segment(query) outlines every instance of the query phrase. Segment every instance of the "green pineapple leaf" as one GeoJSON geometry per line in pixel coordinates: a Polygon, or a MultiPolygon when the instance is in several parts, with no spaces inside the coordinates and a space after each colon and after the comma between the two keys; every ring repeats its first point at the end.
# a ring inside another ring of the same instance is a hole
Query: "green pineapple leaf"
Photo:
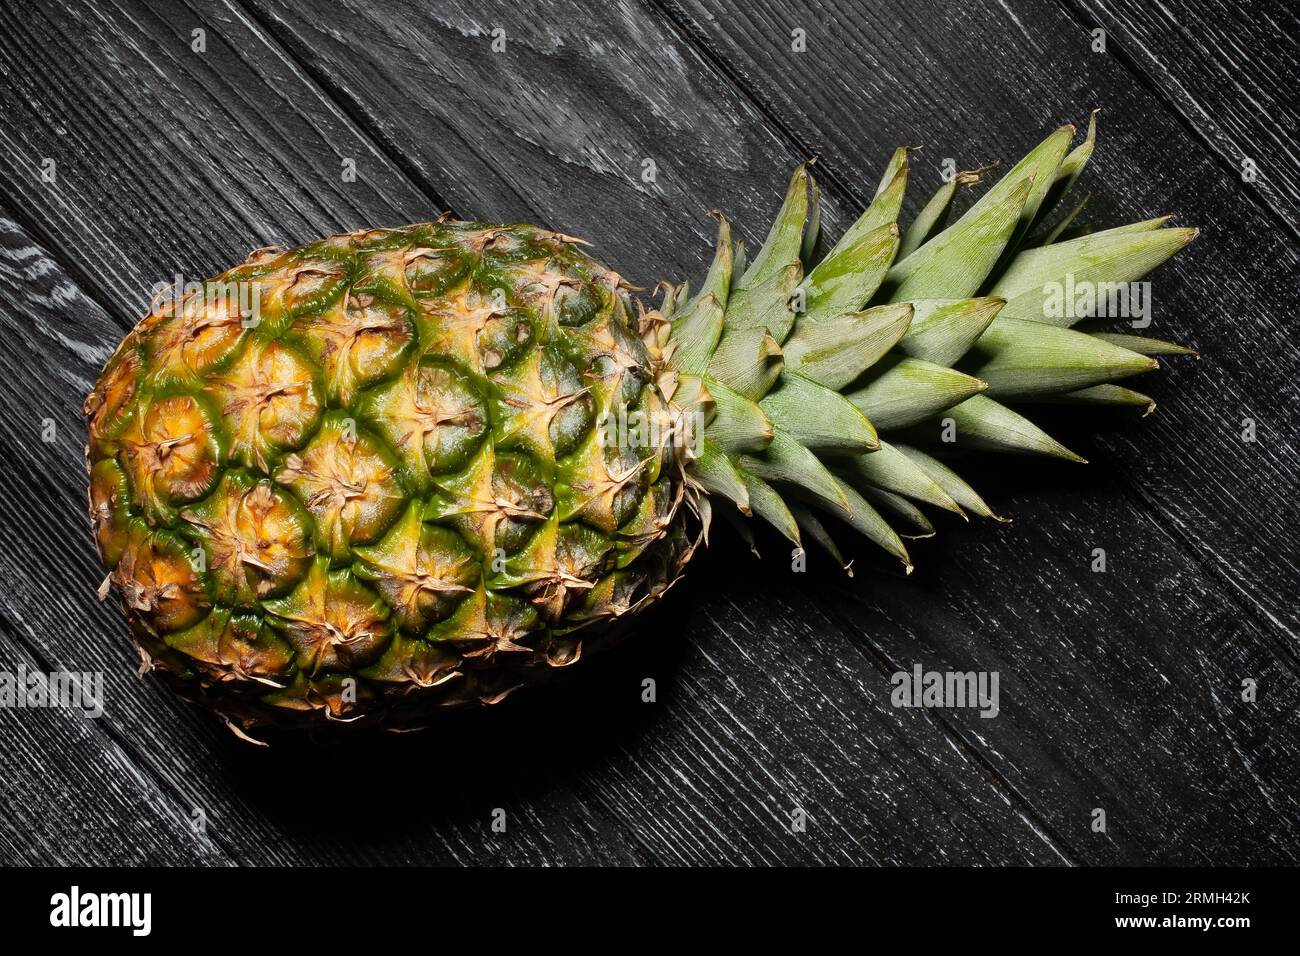
{"type": "Polygon", "coordinates": [[[775,426],[782,429],[809,449],[847,453],[872,451],[879,447],[879,441],[871,421],[846,397],[797,374],[783,374],[779,385],[762,399],[759,406],[775,426]]]}
{"type": "Polygon", "coordinates": [[[801,546],[799,526],[783,498],[771,485],[748,471],[740,468],[739,473],[745,485],[752,511],[797,546],[801,546]]]}
{"type": "Polygon", "coordinates": [[[839,471],[856,484],[862,482],[959,514],[962,509],[922,468],[888,442],[882,441],[879,451],[835,461],[839,471]]]}
{"type": "Polygon", "coordinates": [[[1156,360],[1083,333],[1039,323],[998,316],[959,365],[963,370],[987,383],[989,397],[1000,399],[1026,399],[1049,393],[1075,390],[1095,384],[1152,370],[1159,366],[1156,360]]]}
{"type": "Polygon", "coordinates": [[[895,355],[886,358],[872,368],[868,376],[845,397],[866,415],[875,427],[882,430],[901,428],[918,423],[988,388],[986,382],[946,366],[909,357],[895,355]]]}
{"type": "Polygon", "coordinates": [[[714,416],[706,425],[704,435],[729,455],[763,451],[773,438],[773,425],[758,404],[712,378],[704,378],[704,386],[714,402],[714,416]]]}
{"type": "Polygon", "coordinates": [[[847,314],[828,321],[801,319],[783,350],[787,369],[831,389],[842,389],[873,365],[895,345],[907,330],[912,319],[913,309],[910,303],[898,303],[847,314]]]}
{"type": "Polygon", "coordinates": [[[911,323],[898,344],[898,350],[906,355],[943,365],[953,365],[965,354],[998,314],[1005,302],[995,296],[963,299],[921,299],[913,302],[914,313],[911,323]]]}

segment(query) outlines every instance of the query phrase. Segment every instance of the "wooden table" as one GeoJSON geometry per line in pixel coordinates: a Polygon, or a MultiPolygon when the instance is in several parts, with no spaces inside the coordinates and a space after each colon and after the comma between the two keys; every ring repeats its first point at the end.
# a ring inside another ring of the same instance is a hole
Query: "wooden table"
{"type": "Polygon", "coordinates": [[[0,861],[47,864],[618,863],[1295,863],[1300,855],[1300,620],[1297,294],[1300,248],[1296,11],[1290,4],[1136,0],[791,2],[505,3],[213,0],[10,3],[0,21],[0,669],[103,671],[108,710],[96,721],[63,710],[0,710],[0,861]],[[1154,334],[1194,344],[1204,360],[1173,362],[1147,385],[1161,405],[1146,421],[1105,415],[1096,438],[1060,423],[1091,467],[985,460],[974,482],[1014,524],[944,522],[938,539],[915,546],[918,570],[909,580],[868,567],[849,580],[815,555],[809,574],[793,575],[774,538],[759,562],[723,530],[673,601],[645,621],[639,638],[556,687],[415,735],[251,749],[136,669],[119,609],[94,597],[103,572],[85,530],[81,398],[160,280],[211,275],[258,246],[452,212],[466,218],[533,221],[588,238],[611,266],[640,283],[700,275],[711,251],[710,207],[724,208],[750,238],[761,238],[794,163],[815,155],[831,228],[842,228],[865,202],[892,147],[921,143],[907,215],[935,185],[945,156],[966,167],[1015,159],[1061,121],[1081,122],[1101,105],[1101,144],[1086,175],[1089,222],[1108,225],[1173,211],[1205,234],[1158,275],[1154,334]],[[892,708],[889,675],[913,667],[1000,672],[1001,715],[892,708]],[[657,680],[658,702],[641,702],[643,678],[657,680]],[[1092,572],[1093,549],[1106,549],[1107,573],[1092,572]],[[505,810],[506,833],[491,830],[494,809],[505,810]]]}

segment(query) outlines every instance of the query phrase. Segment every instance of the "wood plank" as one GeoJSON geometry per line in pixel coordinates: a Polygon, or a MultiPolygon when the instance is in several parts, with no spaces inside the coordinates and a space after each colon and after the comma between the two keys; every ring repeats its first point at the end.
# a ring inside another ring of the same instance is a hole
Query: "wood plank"
{"type": "MultiPolygon", "coordinates": [[[[924,120],[937,130],[938,156],[954,155],[957,141],[1013,156],[1062,115],[1064,97],[1103,90],[1119,116],[1155,111],[1158,137],[1137,143],[1133,129],[1119,126],[1092,179],[1108,185],[1095,204],[1105,218],[1148,214],[1156,203],[1182,201],[1214,228],[1217,248],[1163,283],[1161,332],[1187,335],[1216,354],[1214,369],[1186,370],[1156,386],[1174,408],[1151,432],[1118,432],[1092,447],[1110,471],[1083,484],[1049,469],[1028,469],[1050,487],[1037,501],[1009,492],[1008,502],[1039,530],[995,542],[1003,569],[1044,562],[1040,572],[990,580],[977,547],[964,538],[945,557],[947,605],[911,658],[980,660],[997,639],[1043,660],[1043,672],[1019,678],[1045,701],[1037,722],[953,732],[984,759],[1083,860],[1235,858],[1244,839],[1258,858],[1289,858],[1290,850],[1254,839],[1239,821],[1268,812],[1273,793],[1285,793],[1296,779],[1286,760],[1267,763],[1256,786],[1182,814],[1187,792],[1232,772],[1240,755],[1188,701],[1209,706],[1203,662],[1217,662],[1215,693],[1226,693],[1234,664],[1280,676],[1285,703],[1295,610],[1275,587],[1296,580],[1281,531],[1265,516],[1291,513],[1285,489],[1296,451],[1282,440],[1247,450],[1261,488],[1233,485],[1243,452],[1224,440],[1224,414],[1286,385],[1295,354],[1282,335],[1280,284],[1291,256],[1285,238],[1223,183],[1204,183],[1216,162],[1112,65],[1079,78],[1071,61],[1043,66],[1041,54],[1073,29],[1057,14],[1038,35],[996,10],[957,10],[952,23],[933,24],[933,13],[900,5],[894,17],[812,8],[799,16],[824,44],[804,68],[778,78],[807,93],[778,135],[754,141],[752,131],[772,127],[759,108],[773,87],[745,84],[745,71],[713,48],[683,54],[679,21],[656,26],[626,7],[597,47],[584,31],[556,32],[581,16],[564,4],[548,4],[539,21],[492,5],[438,12],[354,10],[363,25],[344,43],[282,3],[255,4],[273,32],[391,140],[410,144],[423,168],[447,161],[440,142],[423,141],[406,105],[416,100],[493,155],[499,175],[534,184],[529,203],[543,221],[586,230],[625,272],[626,235],[606,213],[604,198],[627,188],[627,166],[591,160],[588,131],[597,127],[615,155],[635,154],[634,135],[670,145],[684,128],[706,131],[711,149],[693,149],[689,183],[673,182],[696,208],[722,203],[754,234],[774,206],[775,186],[758,201],[751,186],[765,168],[790,164],[813,144],[841,143],[841,152],[823,166],[833,223],[877,173],[845,162],[849,142],[880,141],[880,160],[924,120]],[[1158,713],[1191,735],[1152,782],[1152,752],[1131,749],[1125,711],[1141,696],[1145,672],[1159,666],[1186,712],[1167,702],[1158,713]],[[1119,662],[1097,676],[1071,644],[1052,639],[1067,610],[1086,615],[1071,626],[1120,635],[1144,654],[1140,664],[1119,662]],[[1124,528],[1111,543],[1149,574],[1108,578],[1107,600],[1069,598],[1071,587],[1099,589],[1086,566],[1100,528],[1124,528]],[[1252,333],[1281,361],[1261,370],[1236,329],[1196,322],[1198,303],[1229,298],[1254,304],[1252,333]],[[1085,809],[1095,793],[1112,794],[1128,827],[1105,841],[1090,840],[1085,809]],[[1247,621],[1232,650],[1242,661],[1222,660],[1208,612],[1236,603],[1247,621]],[[712,136],[725,125],[743,139],[753,173],[741,177],[718,164],[728,147],[712,136]],[[1106,724],[1101,746],[1059,770],[1061,732],[1083,741],[1098,721],[1106,724]],[[1278,265],[1263,284],[1236,265],[1250,260],[1244,238],[1265,243],[1278,265]],[[610,57],[624,63],[658,62],[660,74],[651,88],[627,65],[623,84],[611,75],[610,57]],[[929,75],[918,82],[913,38],[967,55],[919,60],[929,75]],[[1056,601],[1055,617],[1021,622],[996,613],[1056,601]],[[384,51],[414,34],[419,64],[394,64],[384,51]],[[1181,592],[1155,602],[1150,590],[1171,580],[1204,597],[1198,606],[1181,592]],[[987,82],[987,49],[1009,49],[1008,68],[987,82]],[[1078,552],[1067,576],[1055,563],[1066,539],[1078,552]],[[492,54],[488,37],[498,24],[510,39],[504,54],[492,54]],[[709,78],[717,70],[742,82],[746,99],[709,78]],[[983,91],[969,104],[953,103],[951,89],[983,91]],[[1172,142],[1187,161],[1175,171],[1166,160],[1172,142]],[[1063,91],[1029,104],[1024,89],[1063,91]],[[667,90],[679,104],[675,114],[657,108],[667,90]],[[482,116],[502,117],[495,125],[465,120],[482,116]],[[444,92],[431,106],[420,90],[444,92]],[[792,135],[803,123],[820,137],[792,135]],[[648,128],[628,131],[630,113],[648,128]],[[1264,510],[1242,516],[1243,500],[1264,510]],[[1143,544],[1169,563],[1150,562],[1143,544]],[[1180,634],[1183,646],[1160,642],[1180,634]],[[552,122],[536,131],[538,114],[552,122]]],[[[715,14],[736,44],[762,44],[752,63],[771,63],[789,40],[787,7],[744,5],[715,14]]],[[[865,612],[848,618],[876,637],[884,661],[907,662],[907,617],[899,607],[889,628],[865,612]]],[[[460,165],[444,189],[472,191],[463,207],[494,206],[460,165]]],[[[799,583],[808,603],[834,600],[819,582],[799,583]]],[[[649,269],[679,255],[671,243],[645,258],[649,269]]],[[[1291,412],[1274,408],[1269,427],[1286,428],[1291,412]]],[[[773,643],[790,631],[764,625],[773,643]]],[[[727,585],[710,563],[710,584],[727,585]]],[[[671,237],[690,231],[665,223],[671,237]]]]}
{"type": "Polygon", "coordinates": [[[7,839],[34,840],[21,858],[33,863],[48,855],[51,862],[229,862],[200,773],[172,749],[194,745],[181,733],[164,742],[157,731],[177,722],[176,709],[166,705],[141,714],[131,703],[141,696],[135,673],[137,657],[124,643],[100,639],[121,622],[94,598],[94,590],[103,572],[91,547],[82,502],[85,490],[79,398],[88,383],[88,365],[106,359],[109,349],[86,331],[117,332],[99,310],[83,296],[19,227],[0,209],[0,291],[5,303],[0,319],[6,344],[0,351],[0,396],[10,411],[0,428],[0,454],[8,464],[0,475],[0,491],[10,506],[0,511],[0,532],[7,544],[0,554],[0,618],[6,663],[42,670],[103,673],[105,716],[88,721],[66,711],[0,711],[12,734],[5,758],[6,801],[7,839]],[[209,813],[215,824],[207,834],[190,833],[188,819],[197,808],[209,813]],[[158,765],[151,773],[140,769],[141,752],[154,752],[158,765]],[[63,318],[69,309],[81,319],[71,323],[63,318]],[[139,719],[117,720],[124,709],[139,719]]]}
{"type": "MultiPolygon", "coordinates": [[[[190,808],[140,770],[131,751],[79,710],[51,707],[30,708],[0,707],[0,730],[7,744],[0,751],[0,809],[5,823],[0,828],[0,865],[64,866],[224,864],[230,859],[214,840],[191,827],[190,808]]],[[[30,655],[11,634],[0,635],[0,669],[12,679],[55,672],[44,662],[30,655]]]]}
{"type": "Polygon", "coordinates": [[[337,106],[320,97],[293,62],[268,53],[237,9],[216,3],[203,10],[181,6],[164,15],[145,4],[68,5],[48,4],[38,13],[0,12],[0,57],[14,68],[0,95],[6,118],[0,148],[8,159],[0,183],[19,217],[38,219],[81,286],[105,306],[121,326],[128,327],[145,311],[155,283],[208,277],[261,245],[298,242],[367,224],[416,221],[437,213],[441,200],[421,192],[360,133],[337,106]],[[206,53],[192,52],[192,29],[205,29],[206,53]],[[357,182],[342,181],[344,159],[356,161],[357,182]],[[53,161],[57,181],[46,184],[40,174],[46,160],[53,161]],[[46,49],[66,51],[58,57],[42,57],[46,49]]]}
{"type": "Polygon", "coordinates": [[[1263,0],[1245,4],[1215,0],[1169,0],[1155,5],[1129,0],[1057,0],[1084,30],[1106,29],[1108,52],[1152,87],[1178,113],[1188,128],[1220,157],[1224,178],[1236,178],[1247,195],[1257,195],[1300,242],[1300,105],[1295,94],[1300,64],[1295,38],[1300,35],[1300,16],[1294,4],[1263,0]],[[1242,178],[1244,160],[1253,162],[1258,177],[1251,183],[1242,178]]]}
{"type": "MultiPolygon", "coordinates": [[[[8,227],[21,261],[6,290],[3,398],[21,412],[0,424],[0,441],[16,463],[4,491],[31,508],[12,531],[15,589],[0,602],[0,613],[32,621],[39,651],[53,660],[92,661],[119,680],[105,726],[134,741],[142,772],[217,809],[221,845],[238,862],[589,862],[932,859],[1059,861],[1061,852],[1025,818],[1004,813],[1007,800],[993,774],[969,761],[953,765],[948,736],[932,722],[910,719],[867,696],[835,655],[811,659],[792,683],[752,674],[740,690],[744,645],[692,658],[709,632],[700,624],[673,643],[645,643],[653,658],[612,654],[610,667],[638,667],[624,680],[597,662],[565,692],[493,714],[451,720],[427,741],[341,743],[322,749],[278,747],[269,754],[244,748],[150,680],[136,685],[118,613],[88,599],[100,576],[82,526],[79,402],[152,281],[177,267],[204,276],[261,242],[428,214],[429,187],[410,179],[338,104],[333,103],[238,10],[213,4],[164,17],[127,3],[12,19],[0,52],[15,81],[2,95],[16,121],[4,131],[0,184],[24,225],[8,227]],[[827,753],[880,762],[889,776],[871,780],[818,776],[827,753]],[[776,835],[793,799],[808,800],[817,835],[796,845],[776,835]],[[664,684],[690,671],[662,711],[640,704],[640,681],[652,663],[664,684]],[[41,156],[55,156],[62,171],[55,190],[39,186],[30,171],[41,156]],[[366,157],[356,185],[332,181],[345,155],[366,157]],[[208,54],[192,57],[186,43],[193,23],[208,25],[208,54]],[[490,811],[509,807],[511,825],[503,839],[488,830],[490,811]],[[55,419],[57,442],[37,442],[33,423],[55,419]],[[834,704],[847,716],[826,728],[817,712],[834,704]],[[34,404],[29,382],[60,383],[34,404]],[[719,690],[730,690],[734,717],[718,713],[719,690]],[[790,726],[809,739],[805,754],[791,749],[790,726]],[[891,824],[864,835],[861,828],[878,814],[891,824]],[[395,814],[387,809],[396,793],[408,797],[395,814]],[[46,68],[44,50],[67,49],[46,68]],[[793,687],[802,710],[786,714],[793,687]],[[774,753],[790,765],[770,769],[774,753]]],[[[724,631],[734,625],[725,603],[753,596],[737,577],[730,595],[708,597],[724,631]]],[[[593,227],[609,214],[626,223],[640,207],[589,207],[583,222],[593,227]]],[[[693,260],[703,223],[677,219],[693,260]]]]}

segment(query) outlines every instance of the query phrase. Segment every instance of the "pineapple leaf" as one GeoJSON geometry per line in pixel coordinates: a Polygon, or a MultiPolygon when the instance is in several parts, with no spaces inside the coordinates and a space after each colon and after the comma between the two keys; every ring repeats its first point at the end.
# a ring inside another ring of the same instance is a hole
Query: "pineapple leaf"
{"type": "Polygon", "coordinates": [[[798,374],[785,373],[778,387],[763,398],[759,406],[775,426],[781,428],[809,449],[847,453],[872,451],[879,447],[879,441],[872,423],[849,399],[798,374]]]}
{"type": "Polygon", "coordinates": [[[764,452],[741,455],[739,462],[742,470],[770,482],[778,482],[805,490],[836,509],[846,510],[849,506],[833,476],[811,451],[779,427],[773,426],[774,438],[764,452]]]}
{"type": "Polygon", "coordinates": [[[982,517],[1002,521],[1008,520],[995,514],[981,497],[970,485],[948,466],[917,448],[909,445],[894,446],[925,471],[964,511],[982,517]]]}
{"type": "MultiPolygon", "coordinates": [[[[711,213],[718,221],[718,235],[715,254],[704,282],[696,296],[696,300],[712,295],[725,307],[730,290],[734,269],[732,236],[729,222],[723,214],[715,210],[711,213]]],[[[684,304],[683,312],[689,308],[689,304],[684,304]]]]}
{"type": "Polygon", "coordinates": [[[808,184],[809,176],[807,164],[801,164],[792,176],[782,207],[775,220],[763,245],[739,280],[733,284],[737,291],[750,289],[799,260],[805,222],[808,211],[808,184]]]}
{"type": "Polygon", "coordinates": [[[913,307],[908,303],[897,303],[843,315],[828,321],[818,321],[801,318],[783,350],[788,369],[831,389],[842,389],[873,365],[895,345],[907,330],[912,319],[913,307]]]}
{"type": "Polygon", "coordinates": [[[953,178],[943,184],[918,215],[916,219],[903,235],[897,257],[899,261],[904,260],[945,227],[956,190],[977,184],[989,167],[976,170],[957,172],[953,178]]]}
{"type": "Polygon", "coordinates": [[[1196,229],[1150,228],[1134,231],[1134,227],[1148,224],[1136,224],[1026,251],[1019,254],[992,288],[992,294],[1008,300],[1000,316],[1065,327],[1089,316],[1094,308],[1089,306],[1087,297],[1113,292],[1128,294],[1126,284],[1139,279],[1189,243],[1199,233],[1196,229]],[[1079,297],[1071,296],[1071,290],[1079,290],[1079,297]]]}
{"type": "Polygon", "coordinates": [[[755,556],[760,556],[757,548],[752,520],[746,520],[753,517],[752,512],[747,516],[735,509],[723,508],[718,511],[728,523],[738,534],[755,556]]]}
{"type": "Polygon", "coordinates": [[[1052,184],[1043,200],[1035,218],[1035,224],[1042,222],[1069,192],[1083,171],[1091,157],[1095,147],[1097,127],[1097,116],[1100,110],[1095,108],[1091,113],[1084,141],[1068,153],[1057,168],[1052,184]]]}
{"type": "Polygon", "coordinates": [[[706,437],[702,443],[702,452],[691,463],[691,473],[709,493],[723,496],[734,502],[741,512],[748,516],[751,512],[749,495],[741,474],[728,458],[724,451],[713,441],[706,437]]]}
{"type": "Polygon", "coordinates": [[[824,245],[824,237],[821,227],[821,212],[820,189],[814,177],[809,173],[810,199],[810,206],[800,251],[800,258],[806,270],[811,268],[821,257],[819,253],[824,245]]]}
{"type": "Polygon", "coordinates": [[[1032,179],[1021,178],[1009,192],[990,203],[983,202],[995,193],[988,193],[956,223],[893,267],[889,272],[881,291],[894,301],[939,297],[961,298],[974,295],[991,272],[1020,222],[1031,193],[1032,179]]]}
{"type": "Polygon", "coordinates": [[[863,496],[886,512],[891,514],[910,525],[914,533],[910,534],[898,533],[905,538],[927,538],[933,536],[936,532],[933,525],[922,511],[913,502],[898,494],[870,485],[864,484],[861,489],[863,496]]]}
{"type": "Polygon", "coordinates": [[[988,388],[987,383],[946,366],[904,356],[890,356],[872,368],[866,381],[845,397],[868,417],[876,428],[885,430],[905,427],[922,421],[988,388]]]}
{"type": "Polygon", "coordinates": [[[730,455],[762,451],[771,442],[773,435],[772,424],[757,404],[723,384],[711,378],[705,378],[704,383],[714,403],[714,416],[705,428],[704,436],[730,455]]]}
{"type": "Polygon", "coordinates": [[[1080,200],[1062,219],[1037,241],[1031,241],[1026,244],[1032,247],[1038,247],[1050,245],[1058,241],[1071,226],[1086,206],[1091,196],[1085,194],[1080,200]]]}
{"type": "Polygon", "coordinates": [[[842,479],[834,478],[847,504],[847,510],[833,509],[835,514],[864,536],[878,545],[902,562],[907,573],[911,573],[913,567],[905,545],[897,533],[872,505],[853,487],[842,479]]]}
{"type": "Polygon", "coordinates": [[[746,246],[743,240],[737,239],[733,243],[733,265],[732,278],[733,284],[746,272],[748,264],[747,251],[746,246]]]}
{"type": "Polygon", "coordinates": [[[861,309],[876,290],[889,270],[898,246],[899,236],[897,223],[890,222],[862,235],[847,244],[842,240],[803,281],[795,295],[803,295],[803,316],[816,320],[826,320],[861,309]]]}
{"type": "Polygon", "coordinates": [[[1173,219],[1173,215],[1164,215],[1112,228],[1104,233],[1112,236],[1152,231],[1160,229],[1173,219]]]}
{"type": "MultiPolygon", "coordinates": [[[[724,327],[726,331],[766,330],[779,342],[785,338],[797,318],[792,301],[803,274],[801,264],[795,262],[764,277],[762,281],[742,289],[732,288],[724,320],[724,327]]],[[[753,273],[752,267],[747,276],[753,273]]]]}
{"type": "Polygon", "coordinates": [[[1075,390],[1103,382],[1152,370],[1159,365],[1156,360],[1083,333],[1034,322],[1000,316],[994,321],[961,362],[962,369],[988,383],[988,396],[1001,399],[1024,399],[1055,392],[1075,390]]]}
{"type": "Polygon", "coordinates": [[[984,332],[1004,305],[1004,300],[994,297],[981,297],[966,299],[921,299],[913,302],[914,312],[912,322],[898,344],[898,350],[909,356],[948,366],[955,364],[984,332]]]}
{"type": "Polygon", "coordinates": [[[815,513],[799,502],[788,502],[788,506],[800,529],[804,532],[832,557],[851,578],[853,575],[850,562],[845,561],[839,549],[815,513]]]}
{"type": "Polygon", "coordinates": [[[742,275],[733,280],[726,318],[727,330],[766,327],[778,341],[783,340],[795,318],[789,301],[803,273],[800,257],[803,249],[804,226],[808,215],[809,173],[804,163],[796,171],[790,183],[785,200],[764,244],[742,275]]]}
{"type": "MultiPolygon", "coordinates": [[[[909,156],[913,148],[909,147],[900,147],[895,150],[886,166],[879,182],[873,194],[873,203],[893,185],[900,174],[907,176],[909,164],[909,156]]],[[[882,219],[877,225],[896,220],[897,216],[897,209],[895,214],[882,219]]]]}
{"type": "Polygon", "coordinates": [[[1159,356],[1166,355],[1199,357],[1199,353],[1195,350],[1176,343],[1131,334],[1108,332],[1089,332],[1093,337],[1140,354],[1150,356],[1159,356]]]}
{"type": "Polygon", "coordinates": [[[962,450],[980,450],[1007,453],[1042,455],[1082,463],[1087,461],[1058,442],[1027,418],[984,395],[976,395],[923,424],[908,431],[919,440],[928,443],[939,442],[942,446],[962,450]]]}
{"type": "Polygon", "coordinates": [[[868,235],[888,225],[896,223],[906,188],[908,173],[908,148],[899,148],[891,159],[872,202],[859,218],[842,236],[831,251],[830,256],[840,255],[858,244],[868,235]]]}
{"type": "Polygon", "coordinates": [[[1156,403],[1151,397],[1137,391],[1113,384],[1104,383],[1075,391],[1041,397],[1039,401],[1056,404],[1070,404],[1104,406],[1122,406],[1142,408],[1144,417],[1155,411],[1156,403]]]}
{"type": "Polygon", "coordinates": [[[779,532],[797,546],[802,546],[798,525],[788,506],[781,496],[771,485],[744,469],[739,469],[739,473],[745,485],[752,511],[775,528],[779,532]]]}
{"type": "Polygon", "coordinates": [[[663,318],[671,323],[675,318],[679,301],[678,297],[682,287],[674,285],[668,282],[662,282],[660,288],[663,296],[659,311],[663,318]]]}
{"type": "Polygon", "coordinates": [[[668,365],[672,369],[689,374],[701,374],[707,366],[716,348],[722,332],[725,309],[724,305],[712,291],[702,296],[695,297],[672,324],[672,340],[677,344],[668,365]]]}
{"type": "Polygon", "coordinates": [[[742,395],[756,401],[768,392],[780,376],[784,361],[781,347],[764,326],[756,328],[724,332],[706,368],[708,376],[729,386],[742,395]]]}
{"type": "Polygon", "coordinates": [[[862,482],[959,514],[962,509],[923,469],[889,443],[882,441],[880,449],[876,452],[837,461],[837,465],[842,474],[855,483],[862,482]]]}
{"type": "Polygon", "coordinates": [[[1008,242],[1003,256],[1004,262],[1015,254],[1016,248],[1032,226],[1057,180],[1058,173],[1073,140],[1076,130],[1073,125],[1067,124],[1054,131],[1037,146],[998,183],[976,202],[968,214],[974,213],[985,203],[991,205],[1010,195],[1024,182],[1031,182],[1031,188],[1022,210],[1021,217],[1014,234],[1008,242]]]}

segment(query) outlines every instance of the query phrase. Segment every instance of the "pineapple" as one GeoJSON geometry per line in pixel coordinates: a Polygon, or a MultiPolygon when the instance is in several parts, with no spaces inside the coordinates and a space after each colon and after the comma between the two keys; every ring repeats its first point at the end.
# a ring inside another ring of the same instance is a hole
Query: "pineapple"
{"type": "Polygon", "coordinates": [[[1010,407],[1039,401],[1150,409],[1151,399],[1113,382],[1157,367],[1156,357],[1190,350],[1129,334],[1071,328],[1089,313],[1059,289],[1122,289],[1195,237],[1158,219],[1087,235],[1072,226],[1079,209],[1049,217],[1091,157],[1096,117],[1073,150],[1074,127],[1059,128],[948,226],[954,194],[982,177],[963,172],[944,184],[904,231],[897,222],[910,167],[907,148],[894,152],[869,208],[833,245],[820,233],[817,189],[808,165],[798,168],[765,243],[750,257],[719,213],[717,253],[699,290],[664,283],[658,309],[633,301],[628,283],[585,252],[581,240],[535,227],[446,220],[341,235],[289,250],[263,249],[191,294],[157,303],[115,351],[86,403],[91,527],[143,657],[244,736],[261,725],[314,726],[328,721],[400,728],[422,725],[438,707],[492,703],[609,643],[679,579],[718,510],[754,542],[746,518],[761,517],[798,548],[812,540],[848,568],[824,521],[835,517],[912,570],[904,538],[934,531],[920,505],[992,518],[992,509],[944,460],[948,451],[980,449],[1080,459],[1010,407]]]}

